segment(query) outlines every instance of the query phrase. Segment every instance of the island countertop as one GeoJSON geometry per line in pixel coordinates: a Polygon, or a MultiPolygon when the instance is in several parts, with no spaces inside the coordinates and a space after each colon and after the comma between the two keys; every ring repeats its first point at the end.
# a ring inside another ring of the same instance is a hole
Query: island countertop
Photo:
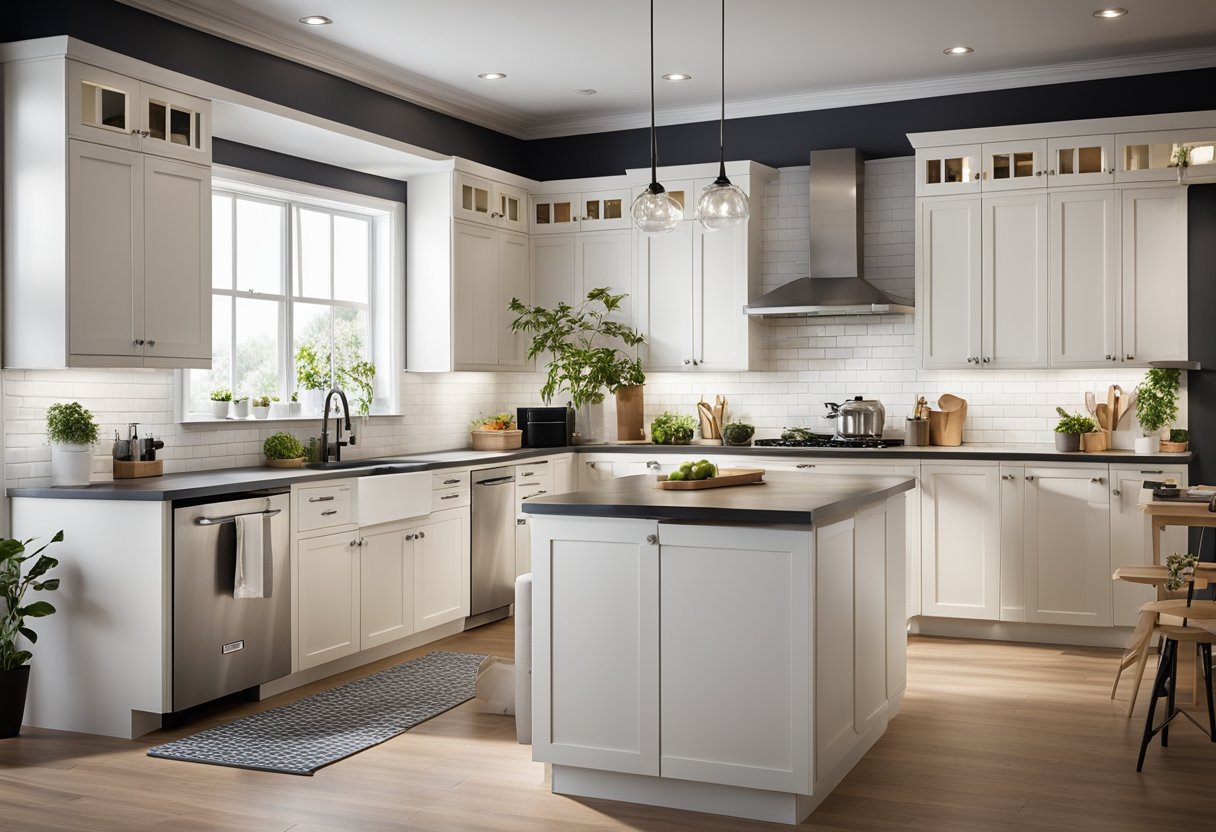
{"type": "Polygon", "coordinates": [[[695,490],[665,490],[657,488],[655,475],[637,475],[601,482],[594,490],[531,498],[522,507],[528,514],[652,519],[673,521],[713,523],[816,526],[837,517],[850,515],[861,506],[913,489],[917,484],[912,478],[852,475],[812,478],[794,472],[768,471],[762,483],[695,490]]]}

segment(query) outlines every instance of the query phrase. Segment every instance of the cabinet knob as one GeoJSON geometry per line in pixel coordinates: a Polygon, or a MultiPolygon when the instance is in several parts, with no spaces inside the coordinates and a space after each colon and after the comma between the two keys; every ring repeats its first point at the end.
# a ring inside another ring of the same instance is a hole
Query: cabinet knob
{"type": "Polygon", "coordinates": [[[1056,175],[1056,171],[1053,169],[1049,169],[1048,174],[1049,176],[1053,176],[1056,175]]]}
{"type": "Polygon", "coordinates": [[[966,360],[968,364],[969,363],[973,363],[974,359],[972,357],[968,356],[966,360]]]}
{"type": "Polygon", "coordinates": [[[1012,481],[1014,478],[1014,476],[1010,474],[1003,474],[1002,476],[1001,474],[1001,479],[1005,481],[1012,481]]]}
{"type": "Polygon", "coordinates": [[[1035,176],[1037,177],[1042,176],[1044,172],[1041,170],[1037,170],[1039,171],[1035,171],[1035,176]]]}
{"type": "Polygon", "coordinates": [[[686,366],[690,364],[692,362],[687,358],[683,360],[683,364],[686,366]]]}
{"type": "Polygon", "coordinates": [[[1035,478],[1033,475],[1026,475],[1025,478],[1026,481],[1033,482],[1035,478]]]}
{"type": "Polygon", "coordinates": [[[357,539],[351,539],[349,542],[348,547],[353,548],[359,545],[359,543],[357,539]]]}
{"type": "Polygon", "coordinates": [[[1105,360],[1113,360],[1113,356],[1109,354],[1105,354],[1105,360]]]}
{"type": "Polygon", "coordinates": [[[154,347],[156,342],[155,341],[155,340],[151,339],[147,340],[147,346],[152,347],[154,347]]]}
{"type": "Polygon", "coordinates": [[[134,128],[129,131],[133,135],[140,135],[140,131],[138,128],[134,128]]]}
{"type": "Polygon", "coordinates": [[[1135,360],[1135,356],[1131,354],[1127,354],[1125,357],[1125,360],[1130,361],[1135,360]]]}
{"type": "Polygon", "coordinates": [[[1095,477],[1090,480],[1092,484],[1104,484],[1106,480],[1102,477],[1095,477]]]}
{"type": "Polygon", "coordinates": [[[692,362],[693,366],[699,366],[700,362],[698,359],[693,359],[692,362]]]}
{"type": "Polygon", "coordinates": [[[133,345],[137,346],[141,346],[145,343],[144,339],[133,339],[133,345]]]}
{"type": "Polygon", "coordinates": [[[1117,497],[1121,495],[1121,491],[1119,489],[1115,489],[1113,490],[1112,491],[1112,495],[1117,497]]]}
{"type": "Polygon", "coordinates": [[[980,177],[980,172],[976,171],[973,177],[975,181],[979,181],[980,177]]]}
{"type": "Polygon", "coordinates": [[[982,363],[987,364],[991,362],[991,358],[989,357],[985,357],[982,359],[982,363]]]}
{"type": "Polygon", "coordinates": [[[516,522],[518,526],[526,526],[528,522],[526,518],[517,518],[516,522]]]}
{"type": "Polygon", "coordinates": [[[422,539],[426,537],[425,532],[419,531],[416,535],[417,539],[422,539]]]}
{"type": "Polygon", "coordinates": [[[658,538],[657,534],[648,534],[645,539],[647,544],[654,545],[658,543],[658,538]]]}

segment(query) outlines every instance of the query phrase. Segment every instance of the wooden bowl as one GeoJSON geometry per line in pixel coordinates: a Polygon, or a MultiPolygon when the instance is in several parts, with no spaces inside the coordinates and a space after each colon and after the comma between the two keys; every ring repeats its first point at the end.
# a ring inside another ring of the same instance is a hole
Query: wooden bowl
{"type": "Polygon", "coordinates": [[[299,458],[281,459],[273,459],[267,458],[266,463],[267,467],[288,469],[297,468],[302,468],[306,461],[307,457],[297,457],[299,458]]]}
{"type": "Polygon", "coordinates": [[[1166,440],[1160,440],[1160,453],[1181,453],[1187,451],[1189,442],[1174,442],[1166,440]]]}
{"type": "Polygon", "coordinates": [[[473,450],[507,450],[520,448],[522,443],[522,430],[516,429],[514,430],[480,430],[470,431],[473,450]]]}

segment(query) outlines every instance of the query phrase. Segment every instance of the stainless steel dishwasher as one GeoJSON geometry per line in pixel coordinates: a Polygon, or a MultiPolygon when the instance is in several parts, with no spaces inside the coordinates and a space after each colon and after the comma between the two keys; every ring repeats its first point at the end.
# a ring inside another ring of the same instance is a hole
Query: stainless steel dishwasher
{"type": "Polygon", "coordinates": [[[219,502],[184,501],[174,503],[172,707],[174,712],[288,675],[291,671],[291,614],[289,494],[259,492],[239,494],[219,502]],[[269,557],[264,561],[262,598],[235,598],[236,540],[236,516],[263,521],[263,535],[270,534],[269,557]]]}
{"type": "Polygon", "coordinates": [[[472,473],[471,518],[471,592],[470,617],[510,605],[514,601],[516,514],[515,477],[513,466],[476,471],[472,473]]]}

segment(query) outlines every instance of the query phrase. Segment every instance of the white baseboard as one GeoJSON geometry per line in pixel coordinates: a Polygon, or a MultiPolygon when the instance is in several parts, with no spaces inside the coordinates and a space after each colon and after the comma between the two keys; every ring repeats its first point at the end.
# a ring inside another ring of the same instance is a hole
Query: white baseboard
{"type": "Polygon", "coordinates": [[[989,621],[918,616],[909,620],[909,634],[986,640],[1114,648],[1124,648],[1131,633],[1131,627],[1095,627],[1014,622],[989,621]]]}

